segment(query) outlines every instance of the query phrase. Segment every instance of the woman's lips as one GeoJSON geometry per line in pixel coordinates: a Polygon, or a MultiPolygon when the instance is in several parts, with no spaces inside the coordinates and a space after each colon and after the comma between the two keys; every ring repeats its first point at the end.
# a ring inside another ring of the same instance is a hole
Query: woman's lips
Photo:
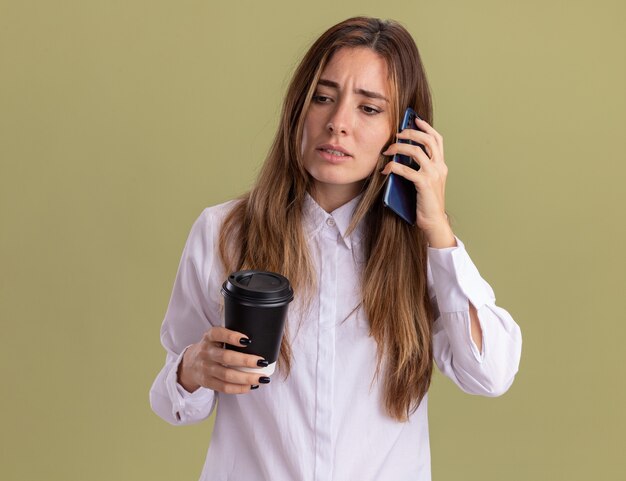
{"type": "Polygon", "coordinates": [[[322,158],[331,163],[337,164],[345,162],[348,159],[352,157],[342,146],[328,143],[329,144],[323,144],[318,146],[316,150],[317,150],[322,158]]]}
{"type": "Polygon", "coordinates": [[[329,162],[337,164],[342,163],[351,158],[351,156],[349,155],[335,155],[324,149],[317,149],[318,154],[323,158],[329,162]]]}
{"type": "Polygon", "coordinates": [[[351,156],[351,153],[347,151],[344,147],[338,144],[325,143],[317,146],[316,149],[320,150],[335,151],[340,152],[338,153],[350,156],[351,156]]]}

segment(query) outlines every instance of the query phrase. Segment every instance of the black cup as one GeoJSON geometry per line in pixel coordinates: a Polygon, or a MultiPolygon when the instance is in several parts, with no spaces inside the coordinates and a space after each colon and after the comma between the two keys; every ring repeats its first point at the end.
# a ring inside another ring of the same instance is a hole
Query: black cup
{"type": "Polygon", "coordinates": [[[225,327],[245,334],[253,342],[247,347],[238,347],[226,344],[226,348],[236,351],[261,356],[269,363],[268,367],[258,368],[236,367],[236,369],[248,372],[256,372],[269,376],[274,372],[280,349],[289,304],[294,298],[293,291],[287,278],[272,272],[253,270],[247,270],[231,273],[222,286],[221,292],[225,299],[225,327]]]}

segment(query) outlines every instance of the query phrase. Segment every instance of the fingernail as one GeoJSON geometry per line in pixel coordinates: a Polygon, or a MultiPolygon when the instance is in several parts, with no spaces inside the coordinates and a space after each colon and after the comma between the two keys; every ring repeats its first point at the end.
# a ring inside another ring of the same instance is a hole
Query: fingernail
{"type": "Polygon", "coordinates": [[[267,367],[269,365],[268,361],[264,360],[258,360],[257,362],[257,366],[262,367],[267,367]]]}
{"type": "Polygon", "coordinates": [[[266,384],[270,383],[270,378],[268,377],[260,377],[259,380],[260,383],[266,384]]]}
{"type": "Polygon", "coordinates": [[[250,345],[252,341],[248,338],[243,337],[245,338],[240,338],[239,342],[240,344],[245,346],[250,345]]]}
{"type": "Polygon", "coordinates": [[[258,389],[259,387],[259,385],[251,385],[251,390],[258,389]]]}

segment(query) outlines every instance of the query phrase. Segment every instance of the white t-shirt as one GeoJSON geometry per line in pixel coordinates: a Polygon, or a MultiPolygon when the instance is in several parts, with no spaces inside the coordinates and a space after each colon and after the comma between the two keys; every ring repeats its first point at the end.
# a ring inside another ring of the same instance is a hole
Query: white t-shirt
{"type": "MultiPolygon", "coordinates": [[[[193,393],[186,392],[176,381],[177,368],[186,347],[199,341],[210,325],[223,325],[223,300],[219,290],[227,275],[216,251],[221,220],[234,205],[232,201],[205,209],[193,225],[182,256],[160,335],[167,353],[165,365],[154,382],[149,394],[153,411],[173,425],[193,424],[208,418],[218,402],[214,430],[200,479],[205,481],[242,480],[297,481],[430,481],[430,455],[426,396],[407,422],[397,422],[384,412],[382,379],[372,381],[376,366],[376,343],[369,335],[369,325],[362,308],[349,315],[359,303],[359,273],[363,262],[362,224],[349,236],[344,236],[359,197],[328,214],[308,195],[304,207],[304,227],[319,287],[305,313],[297,295],[289,308],[287,324],[293,355],[291,375],[285,380],[279,369],[268,383],[246,394],[228,395],[201,387],[193,393]]],[[[459,239],[455,248],[429,249],[428,289],[438,312],[433,331],[434,358],[438,368],[465,392],[496,397],[508,390],[518,369],[522,345],[520,329],[506,310],[496,306],[493,291],[479,274],[459,239]],[[481,353],[471,339],[469,301],[477,308],[483,338],[481,353]]]]}

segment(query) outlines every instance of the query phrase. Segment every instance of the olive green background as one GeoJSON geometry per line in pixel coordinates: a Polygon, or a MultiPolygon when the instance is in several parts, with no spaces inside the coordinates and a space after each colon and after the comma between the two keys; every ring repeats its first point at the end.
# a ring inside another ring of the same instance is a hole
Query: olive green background
{"type": "Polygon", "coordinates": [[[494,399],[468,396],[437,372],[430,394],[430,425],[434,480],[624,480],[626,402],[624,337],[625,241],[626,11],[624,1],[399,1],[237,2],[128,0],[0,2],[0,118],[1,374],[0,480],[196,480],[200,474],[213,423],[173,428],[150,411],[147,393],[165,358],[158,337],[182,250],[192,223],[205,207],[231,198],[250,187],[272,139],[286,86],[294,67],[314,39],[332,24],[358,13],[403,21],[416,39],[430,79],[435,107],[435,127],[444,137],[449,174],[447,204],[457,233],[503,305],[521,326],[524,341],[521,368],[509,393],[494,399]]]}

